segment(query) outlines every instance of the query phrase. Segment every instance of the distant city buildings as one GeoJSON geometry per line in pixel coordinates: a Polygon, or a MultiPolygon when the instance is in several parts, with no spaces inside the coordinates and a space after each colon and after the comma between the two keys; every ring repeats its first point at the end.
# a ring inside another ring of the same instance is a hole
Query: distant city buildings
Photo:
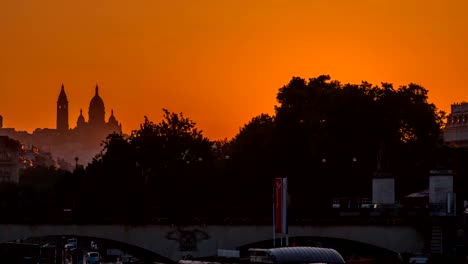
{"type": "Polygon", "coordinates": [[[451,113],[448,115],[446,127],[444,133],[444,142],[452,146],[468,147],[468,103],[462,102],[463,103],[451,104],[451,113]]]}
{"type": "Polygon", "coordinates": [[[45,152],[34,146],[28,146],[22,145],[20,155],[20,163],[22,164],[22,168],[27,169],[25,168],[36,166],[41,166],[46,167],[55,166],[56,162],[53,158],[51,153],[49,152],[45,152]]]}
{"type": "Polygon", "coordinates": [[[112,110],[107,122],[105,120],[105,106],[103,101],[99,94],[99,89],[96,84],[94,97],[91,99],[88,110],[88,121],[86,121],[81,109],[76,122],[76,127],[70,130],[69,117],[69,102],[63,85],[62,84],[57,103],[57,116],[55,129],[47,128],[38,128],[34,130],[32,134],[24,131],[17,131],[13,128],[3,128],[3,117],[0,116],[0,136],[7,136],[17,140],[26,145],[35,146],[42,150],[52,153],[56,161],[57,166],[70,168],[69,164],[78,163],[85,164],[91,161],[102,149],[101,142],[105,140],[106,136],[114,132],[118,133],[122,133],[122,126],[115,117],[112,110]]]}
{"type": "Polygon", "coordinates": [[[19,174],[21,166],[20,160],[21,148],[21,144],[17,141],[5,136],[0,136],[0,182],[19,182],[19,174]]]}
{"type": "MultiPolygon", "coordinates": [[[[27,146],[20,143],[19,141],[6,136],[0,136],[0,182],[7,182],[18,183],[21,170],[24,169],[35,166],[41,166],[46,167],[55,166],[56,163],[51,154],[52,153],[42,151],[38,148],[34,146],[27,146]]],[[[67,164],[62,162],[63,169],[71,170],[71,166],[69,163],[66,169],[67,164]]]]}

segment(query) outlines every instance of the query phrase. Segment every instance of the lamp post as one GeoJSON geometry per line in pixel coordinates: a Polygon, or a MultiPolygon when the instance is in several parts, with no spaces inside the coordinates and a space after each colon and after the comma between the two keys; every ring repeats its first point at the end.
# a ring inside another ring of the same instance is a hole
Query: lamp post
{"type": "Polygon", "coordinates": [[[79,158],[77,157],[75,157],[75,168],[78,169],[78,162],[79,158]]]}

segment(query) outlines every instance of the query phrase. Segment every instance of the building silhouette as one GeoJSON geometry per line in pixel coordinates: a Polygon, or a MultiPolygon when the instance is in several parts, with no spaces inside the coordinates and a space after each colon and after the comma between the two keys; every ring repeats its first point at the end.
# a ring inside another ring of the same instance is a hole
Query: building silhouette
{"type": "Polygon", "coordinates": [[[19,182],[19,174],[21,166],[21,161],[20,157],[21,151],[21,144],[17,141],[5,136],[0,136],[0,182],[19,182]]]}
{"type": "Polygon", "coordinates": [[[80,164],[85,165],[93,159],[102,149],[101,143],[106,139],[107,135],[114,133],[122,133],[122,126],[115,117],[112,109],[107,123],[105,119],[105,105],[103,100],[99,94],[99,88],[96,84],[94,95],[90,101],[88,109],[88,121],[86,121],[81,109],[74,128],[70,128],[69,120],[69,103],[63,83],[57,99],[56,114],[56,128],[37,128],[31,133],[23,131],[17,131],[13,128],[3,128],[3,119],[0,115],[0,135],[7,136],[20,141],[23,144],[30,146],[35,146],[53,154],[54,159],[61,159],[61,164],[65,164],[64,161],[72,164],[79,161],[80,164]]]}
{"type": "MultiPolygon", "coordinates": [[[[51,153],[45,152],[34,146],[30,146],[29,148],[18,141],[7,136],[0,136],[0,182],[18,183],[20,179],[20,173],[25,169],[35,166],[51,167],[57,163],[52,156],[51,153]]],[[[66,168],[67,164],[61,163],[64,169],[70,170],[70,166],[66,168]]],[[[60,163],[60,158],[57,162],[60,163]]]]}
{"type": "Polygon", "coordinates": [[[454,146],[464,147],[468,147],[468,103],[463,102],[461,103],[456,103],[451,105],[451,112],[447,118],[447,122],[444,133],[444,142],[449,145],[454,146]]]}
{"type": "MultiPolygon", "coordinates": [[[[75,129],[77,133],[90,135],[95,134],[104,134],[108,135],[114,132],[121,133],[122,130],[121,125],[117,120],[114,115],[113,110],[111,110],[111,114],[107,122],[105,122],[105,107],[104,103],[102,99],[99,95],[99,89],[96,84],[95,91],[95,96],[91,99],[88,110],[88,122],[86,122],[81,109],[80,110],[80,114],[77,120],[76,127],[75,129]]],[[[68,126],[68,118],[61,118],[62,113],[58,109],[57,114],[57,120],[61,120],[57,124],[57,130],[62,127],[68,126]]],[[[62,100],[62,103],[65,103],[66,97],[64,92],[65,98],[61,97],[62,93],[59,96],[58,102],[62,100]]]]}
{"type": "Polygon", "coordinates": [[[68,101],[64,88],[63,84],[62,84],[60,93],[57,102],[57,131],[62,132],[67,132],[69,128],[68,117],[68,101]]]}

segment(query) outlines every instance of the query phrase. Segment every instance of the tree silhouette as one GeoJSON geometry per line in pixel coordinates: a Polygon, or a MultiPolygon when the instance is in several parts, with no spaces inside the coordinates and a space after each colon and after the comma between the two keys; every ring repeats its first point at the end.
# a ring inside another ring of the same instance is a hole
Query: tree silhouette
{"type": "Polygon", "coordinates": [[[84,188],[88,189],[87,195],[83,198],[91,214],[106,214],[113,217],[117,213],[124,215],[128,215],[128,211],[139,203],[133,199],[143,185],[142,180],[137,172],[135,154],[133,147],[125,136],[117,133],[109,134],[103,144],[103,149],[100,154],[95,157],[92,162],[87,166],[84,181],[84,188]]]}
{"type": "Polygon", "coordinates": [[[0,203],[0,208],[11,208],[17,196],[19,200],[17,206],[38,215],[38,209],[55,210],[72,206],[84,215],[124,220],[133,222],[157,215],[161,217],[207,215],[223,217],[237,214],[265,218],[271,215],[271,197],[274,177],[289,177],[291,209],[302,209],[306,207],[330,207],[331,198],[339,196],[370,197],[373,174],[378,170],[394,173],[397,181],[397,196],[427,188],[428,173],[443,156],[445,166],[451,166],[459,172],[457,178],[465,190],[468,185],[462,178],[468,170],[464,162],[466,151],[441,147],[441,135],[445,114],[428,101],[428,91],[420,85],[410,84],[395,88],[389,83],[374,85],[364,81],[359,84],[343,84],[327,75],[307,79],[295,77],[278,90],[274,115],[260,114],[241,127],[237,135],[230,140],[209,141],[197,127],[196,123],[182,114],[163,109],[162,121],[155,123],[146,117],[140,127],[129,136],[113,133],[102,144],[102,150],[87,167],[77,166],[72,174],[52,168],[34,168],[24,171],[17,189],[4,185],[0,203]]]}
{"type": "Polygon", "coordinates": [[[137,161],[147,182],[147,193],[152,195],[147,198],[160,206],[164,206],[175,203],[183,204],[195,201],[189,197],[193,196],[200,181],[207,169],[211,167],[214,157],[212,150],[212,143],[196,127],[196,123],[188,118],[184,117],[183,113],[173,113],[163,108],[164,115],[161,122],[156,124],[151,121],[146,117],[139,130],[134,131],[130,137],[130,143],[135,150],[137,161]]]}
{"type": "Polygon", "coordinates": [[[265,136],[265,126],[258,125],[261,119],[254,120],[242,128],[232,142],[233,148],[233,155],[236,159],[238,168],[257,167],[261,164],[270,164],[262,167],[264,172],[268,172],[268,167],[274,168],[272,175],[289,177],[292,196],[296,196],[295,201],[302,201],[306,204],[336,196],[370,196],[371,178],[377,167],[377,155],[383,142],[386,146],[389,168],[397,177],[400,195],[426,187],[428,170],[434,165],[433,154],[442,131],[444,113],[427,101],[427,90],[417,84],[411,84],[394,89],[392,84],[384,83],[379,87],[366,82],[359,84],[342,84],[325,74],[308,80],[298,77],[293,77],[288,84],[279,89],[277,96],[279,105],[275,107],[276,115],[271,118],[270,131],[265,136]],[[266,145],[260,142],[270,141],[266,145]]]}

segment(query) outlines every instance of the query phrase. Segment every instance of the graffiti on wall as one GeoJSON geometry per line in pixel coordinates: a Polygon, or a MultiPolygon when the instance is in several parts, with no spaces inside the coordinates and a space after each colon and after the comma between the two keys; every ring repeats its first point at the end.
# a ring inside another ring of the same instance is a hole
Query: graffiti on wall
{"type": "Polygon", "coordinates": [[[183,230],[179,228],[175,230],[168,233],[167,232],[166,238],[170,240],[174,240],[178,242],[179,244],[179,250],[182,251],[197,251],[198,249],[198,242],[209,239],[210,237],[208,234],[198,229],[187,230],[183,230]]]}

